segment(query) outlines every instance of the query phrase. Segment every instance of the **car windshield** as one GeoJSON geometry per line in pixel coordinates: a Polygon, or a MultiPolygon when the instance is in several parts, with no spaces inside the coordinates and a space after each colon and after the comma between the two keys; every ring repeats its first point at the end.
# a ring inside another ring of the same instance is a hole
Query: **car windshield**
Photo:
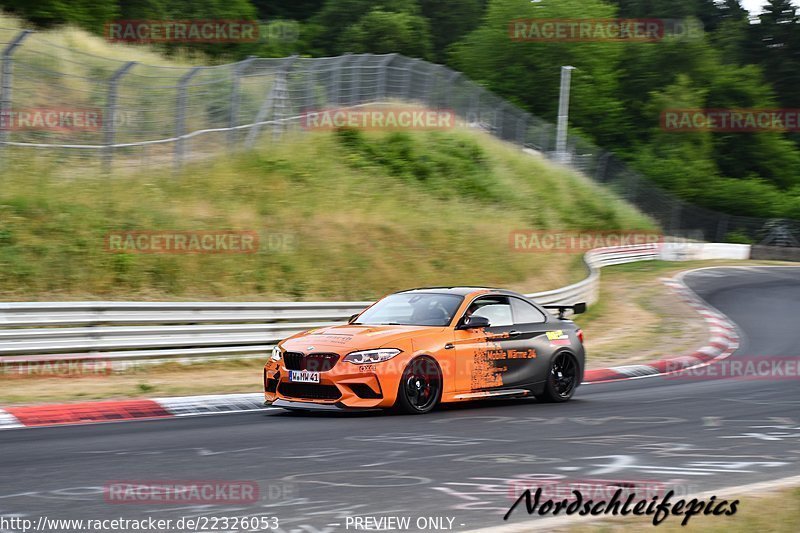
{"type": "Polygon", "coordinates": [[[398,293],[386,297],[375,304],[360,315],[354,324],[379,325],[448,326],[464,298],[458,295],[435,293],[398,293]]]}

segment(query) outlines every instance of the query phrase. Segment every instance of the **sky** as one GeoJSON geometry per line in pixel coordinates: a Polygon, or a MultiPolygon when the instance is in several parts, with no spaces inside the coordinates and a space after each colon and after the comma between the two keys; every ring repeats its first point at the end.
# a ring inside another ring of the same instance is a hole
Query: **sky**
{"type": "MultiPolygon", "coordinates": [[[[755,15],[760,13],[761,9],[760,8],[767,3],[766,0],[742,0],[741,3],[745,9],[747,9],[750,13],[755,15]]],[[[794,0],[792,4],[798,5],[799,1],[794,0]]]]}
{"type": "Polygon", "coordinates": [[[758,14],[760,11],[760,7],[767,3],[763,0],[742,0],[741,4],[742,4],[744,8],[748,10],[752,14],[758,14]]]}

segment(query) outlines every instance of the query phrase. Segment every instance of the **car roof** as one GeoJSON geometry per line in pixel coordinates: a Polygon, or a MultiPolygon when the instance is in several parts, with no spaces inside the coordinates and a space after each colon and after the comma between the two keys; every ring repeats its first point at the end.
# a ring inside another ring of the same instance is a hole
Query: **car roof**
{"type": "Polygon", "coordinates": [[[471,286],[439,286],[437,287],[424,287],[400,291],[398,293],[411,293],[415,292],[422,293],[433,293],[452,294],[462,296],[476,295],[481,293],[507,295],[526,298],[524,295],[509,290],[485,287],[471,286]]]}

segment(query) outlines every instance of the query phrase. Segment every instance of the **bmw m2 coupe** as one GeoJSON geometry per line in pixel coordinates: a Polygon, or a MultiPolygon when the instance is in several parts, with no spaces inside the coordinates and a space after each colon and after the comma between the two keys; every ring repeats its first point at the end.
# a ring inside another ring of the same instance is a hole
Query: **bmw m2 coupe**
{"type": "Polygon", "coordinates": [[[563,317],[567,309],[579,314],[586,309],[583,303],[567,306],[542,306],[521,294],[505,290],[467,287],[410,289],[386,296],[349,320],[348,324],[321,328],[297,334],[278,343],[264,369],[265,403],[289,409],[351,410],[393,408],[410,413],[427,413],[438,404],[490,398],[535,397],[540,401],[561,402],[569,400],[582,380],[585,362],[582,332],[574,322],[563,317]],[[558,309],[556,316],[546,309],[558,309]]]}

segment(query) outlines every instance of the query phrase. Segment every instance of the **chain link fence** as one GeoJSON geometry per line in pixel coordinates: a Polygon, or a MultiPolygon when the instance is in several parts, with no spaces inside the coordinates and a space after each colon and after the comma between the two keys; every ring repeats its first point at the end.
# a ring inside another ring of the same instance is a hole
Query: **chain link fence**
{"type": "Polygon", "coordinates": [[[249,58],[239,62],[215,66],[189,67],[160,66],[114,60],[60,45],[37,33],[0,27],[2,54],[2,89],[0,93],[0,159],[34,157],[52,161],[62,169],[82,172],[95,167],[109,174],[142,167],[175,167],[274,139],[290,128],[301,129],[304,112],[388,102],[412,103],[435,109],[451,109],[465,124],[565,163],[607,186],[654,218],[668,234],[703,240],[764,243],[781,246],[797,246],[800,239],[800,221],[772,220],[728,215],[685,203],[650,182],[618,159],[584,139],[570,135],[566,158],[555,155],[555,126],[524,111],[446,67],[398,55],[349,55],[325,58],[249,58]],[[42,115],[41,110],[61,112],[59,120],[82,121],[81,127],[30,123],[42,115]]]}

